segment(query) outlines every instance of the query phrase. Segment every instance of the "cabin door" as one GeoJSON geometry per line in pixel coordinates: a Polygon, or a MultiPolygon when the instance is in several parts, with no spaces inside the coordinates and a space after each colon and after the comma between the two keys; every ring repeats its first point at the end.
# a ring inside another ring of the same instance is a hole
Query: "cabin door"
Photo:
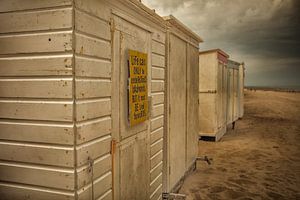
{"type": "MultiPolygon", "coordinates": [[[[128,116],[129,112],[128,90],[129,66],[128,62],[129,58],[129,50],[132,50],[144,53],[148,55],[148,62],[151,56],[150,49],[151,34],[147,31],[137,26],[129,20],[115,16],[114,18],[113,43],[113,83],[112,105],[113,113],[112,117],[113,125],[113,139],[115,142],[115,148],[113,168],[114,192],[115,199],[149,199],[149,184],[150,186],[149,169],[150,156],[149,149],[149,119],[139,124],[132,126],[129,125],[129,120],[128,116]]],[[[149,77],[146,83],[150,84],[149,77]]],[[[150,63],[148,63],[148,69],[150,68],[150,63]]]]}

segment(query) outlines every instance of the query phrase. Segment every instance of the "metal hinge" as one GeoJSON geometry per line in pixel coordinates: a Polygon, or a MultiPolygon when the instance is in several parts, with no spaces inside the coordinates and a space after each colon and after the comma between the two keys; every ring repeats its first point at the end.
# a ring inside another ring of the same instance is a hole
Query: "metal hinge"
{"type": "Polygon", "coordinates": [[[111,33],[114,33],[115,31],[115,25],[114,20],[115,19],[111,18],[109,23],[110,25],[110,29],[111,33]]]}

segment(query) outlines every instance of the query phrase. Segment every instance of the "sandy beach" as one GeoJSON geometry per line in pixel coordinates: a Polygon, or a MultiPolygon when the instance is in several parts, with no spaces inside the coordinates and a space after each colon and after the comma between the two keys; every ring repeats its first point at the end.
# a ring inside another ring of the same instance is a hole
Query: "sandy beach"
{"type": "Polygon", "coordinates": [[[213,160],[210,166],[204,161],[197,161],[197,168],[191,175],[187,177],[179,193],[186,194],[188,199],[204,200],[211,199],[215,200],[222,199],[237,199],[241,200],[252,199],[300,199],[300,93],[295,93],[268,91],[251,91],[247,90],[245,93],[245,114],[243,118],[237,122],[235,130],[228,130],[227,134],[218,143],[202,141],[199,141],[199,156],[207,156],[213,160]]]}

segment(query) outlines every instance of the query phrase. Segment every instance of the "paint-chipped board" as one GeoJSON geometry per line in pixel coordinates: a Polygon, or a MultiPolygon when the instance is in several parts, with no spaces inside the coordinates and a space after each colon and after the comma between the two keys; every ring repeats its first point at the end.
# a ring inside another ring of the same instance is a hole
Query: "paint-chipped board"
{"type": "Polygon", "coordinates": [[[0,72],[1,76],[23,76],[21,77],[30,76],[49,76],[72,75],[72,54],[68,55],[36,56],[30,56],[8,57],[4,57],[0,58],[0,72]]]}
{"type": "Polygon", "coordinates": [[[87,164],[89,161],[89,159],[95,159],[100,157],[104,155],[109,153],[111,149],[110,150],[111,144],[111,136],[109,135],[92,141],[87,143],[82,144],[76,147],[77,155],[77,165],[80,166],[87,164]]]}
{"type": "Polygon", "coordinates": [[[155,105],[164,103],[164,92],[159,92],[161,93],[153,93],[152,96],[152,104],[155,105]]]}
{"type": "Polygon", "coordinates": [[[162,80],[152,80],[151,83],[151,92],[163,92],[164,90],[164,81],[162,80]]]}
{"type": "Polygon", "coordinates": [[[2,12],[15,11],[33,9],[47,8],[63,6],[71,6],[72,4],[72,0],[53,0],[49,1],[41,0],[11,0],[7,1],[3,1],[3,4],[1,1],[0,12],[2,12]]]}
{"type": "Polygon", "coordinates": [[[16,35],[0,36],[0,54],[18,54],[33,53],[66,52],[72,50],[72,31],[66,31],[64,32],[42,33],[24,34],[20,35],[16,35]]]}
{"type": "Polygon", "coordinates": [[[12,163],[0,162],[0,181],[15,182],[23,184],[40,186],[53,188],[57,189],[72,190],[74,189],[74,170],[68,170],[56,168],[50,168],[48,167],[44,168],[40,166],[32,165],[28,165],[12,163]]]}
{"type": "Polygon", "coordinates": [[[110,21],[111,13],[109,6],[107,6],[106,2],[102,1],[86,0],[75,0],[75,8],[79,9],[91,14],[105,21],[110,21]]]}
{"type": "Polygon", "coordinates": [[[10,183],[0,182],[0,192],[1,200],[23,199],[25,199],[29,197],[32,199],[36,199],[51,200],[55,199],[64,200],[70,200],[75,198],[74,196],[74,192],[67,192],[64,190],[55,190],[47,188],[48,189],[41,189],[40,187],[36,187],[27,185],[16,184],[10,183]]]}
{"type": "Polygon", "coordinates": [[[99,19],[92,15],[82,12],[77,9],[75,9],[75,27],[76,31],[78,31],[106,40],[111,40],[111,36],[110,27],[109,23],[99,19]]]}
{"type": "Polygon", "coordinates": [[[111,132],[112,120],[110,116],[107,117],[99,118],[87,121],[84,121],[76,124],[77,130],[77,144],[81,144],[97,138],[100,137],[107,135],[111,132]]]}
{"type": "Polygon", "coordinates": [[[159,117],[151,119],[150,123],[151,129],[151,131],[153,131],[163,126],[164,124],[164,116],[159,116],[159,117]]]}
{"type": "Polygon", "coordinates": [[[165,55],[165,45],[161,43],[154,41],[152,41],[152,51],[153,53],[161,55],[165,55]]]}
{"type": "MultiPolygon", "coordinates": [[[[97,199],[99,198],[108,192],[112,187],[112,176],[111,172],[108,173],[102,176],[94,181],[94,188],[93,186],[94,192],[94,198],[97,199]]],[[[92,189],[91,184],[90,184],[86,186],[77,191],[78,195],[78,200],[83,200],[92,199],[92,189]]]]}
{"type": "MultiPolygon", "coordinates": [[[[112,163],[110,154],[108,154],[104,156],[99,158],[99,159],[94,160],[93,167],[93,176],[94,180],[97,179],[105,174],[110,171],[112,166],[111,165],[112,163]]],[[[82,167],[81,166],[78,170],[77,168],[78,178],[77,180],[78,188],[81,188],[91,183],[92,179],[92,172],[90,168],[90,165],[86,165],[82,167]]]]}
{"type": "Polygon", "coordinates": [[[164,68],[165,66],[165,57],[160,55],[154,54],[152,54],[152,66],[160,67],[164,68]]]}
{"type": "Polygon", "coordinates": [[[150,175],[150,182],[154,181],[156,177],[158,177],[162,172],[163,167],[163,163],[161,160],[161,162],[152,169],[151,168],[150,175]]]}
{"type": "Polygon", "coordinates": [[[157,117],[164,114],[164,104],[160,104],[158,105],[152,106],[151,115],[153,118],[156,117],[157,117]]]}
{"type": "Polygon", "coordinates": [[[161,128],[154,130],[156,131],[151,132],[150,137],[150,143],[152,144],[158,140],[164,137],[163,136],[164,130],[162,126],[161,128]]]}
{"type": "Polygon", "coordinates": [[[39,120],[53,121],[57,121],[70,122],[74,119],[72,118],[73,114],[73,106],[72,101],[43,101],[37,100],[33,101],[17,100],[0,100],[0,106],[1,104],[0,113],[0,118],[15,119],[39,120]]]}
{"type": "Polygon", "coordinates": [[[151,158],[153,156],[161,150],[162,150],[163,146],[163,140],[161,137],[161,139],[152,144],[151,143],[150,150],[150,154],[151,158]]]}
{"type": "MultiPolygon", "coordinates": [[[[88,79],[76,78],[76,98],[78,99],[102,97],[110,97],[111,95],[111,81],[109,80],[102,80],[88,79]]],[[[0,84],[0,88],[1,90],[1,86],[0,84]]]]}
{"type": "Polygon", "coordinates": [[[110,59],[111,57],[111,53],[110,48],[111,50],[111,46],[110,42],[92,37],[82,34],[76,33],[75,36],[76,40],[76,44],[75,51],[77,55],[85,55],[94,57],[102,59],[110,59]]]}
{"type": "Polygon", "coordinates": [[[77,56],[75,56],[75,63],[76,67],[75,68],[75,72],[76,76],[83,77],[90,77],[107,78],[111,78],[111,73],[112,69],[111,62],[106,60],[100,59],[88,58],[77,56]]]}
{"type": "Polygon", "coordinates": [[[154,30],[154,33],[152,35],[152,40],[158,42],[162,44],[165,44],[166,40],[166,33],[159,31],[154,30]]]}
{"type": "Polygon", "coordinates": [[[111,100],[110,98],[107,98],[103,99],[99,99],[87,100],[83,100],[77,101],[76,106],[77,104],[77,120],[80,121],[97,118],[109,115],[111,114],[111,100]]]}
{"type": "Polygon", "coordinates": [[[73,147],[59,147],[50,145],[32,144],[28,144],[11,142],[7,142],[1,141],[0,144],[1,151],[0,152],[0,159],[2,160],[27,163],[42,164],[56,166],[69,167],[73,167],[74,163],[73,159],[74,159],[73,151],[73,147]]]}
{"type": "Polygon", "coordinates": [[[72,28],[72,8],[62,8],[64,9],[42,10],[38,11],[22,12],[18,12],[0,13],[0,32],[3,33],[24,32],[27,31],[37,31],[54,30],[61,29],[72,28]]]}
{"type": "Polygon", "coordinates": [[[63,123],[47,123],[38,121],[34,122],[35,121],[10,120],[11,121],[5,120],[0,120],[0,139],[5,140],[31,142],[41,143],[60,144],[66,144],[70,145],[74,143],[74,137],[73,124],[63,123]]]}
{"type": "Polygon", "coordinates": [[[20,78],[22,79],[16,78],[0,78],[0,97],[16,97],[21,98],[19,97],[34,98],[72,98],[72,78],[20,78]]]}
{"type": "Polygon", "coordinates": [[[150,78],[154,79],[159,80],[164,80],[165,78],[165,69],[161,68],[153,67],[151,68],[152,74],[151,73],[152,77],[150,78]]]}

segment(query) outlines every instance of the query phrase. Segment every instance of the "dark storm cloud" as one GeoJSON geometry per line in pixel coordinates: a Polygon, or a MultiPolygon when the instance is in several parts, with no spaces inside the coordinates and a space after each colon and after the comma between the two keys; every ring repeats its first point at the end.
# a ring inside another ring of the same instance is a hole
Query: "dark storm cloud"
{"type": "Polygon", "coordinates": [[[154,8],[159,14],[164,15],[172,14],[186,24],[203,38],[205,42],[199,46],[202,49],[221,48],[231,55],[231,58],[240,61],[245,61],[247,65],[246,82],[249,85],[282,85],[295,84],[300,85],[300,0],[252,0],[250,1],[238,0],[144,0],[142,1],[151,8],[154,8]]]}

